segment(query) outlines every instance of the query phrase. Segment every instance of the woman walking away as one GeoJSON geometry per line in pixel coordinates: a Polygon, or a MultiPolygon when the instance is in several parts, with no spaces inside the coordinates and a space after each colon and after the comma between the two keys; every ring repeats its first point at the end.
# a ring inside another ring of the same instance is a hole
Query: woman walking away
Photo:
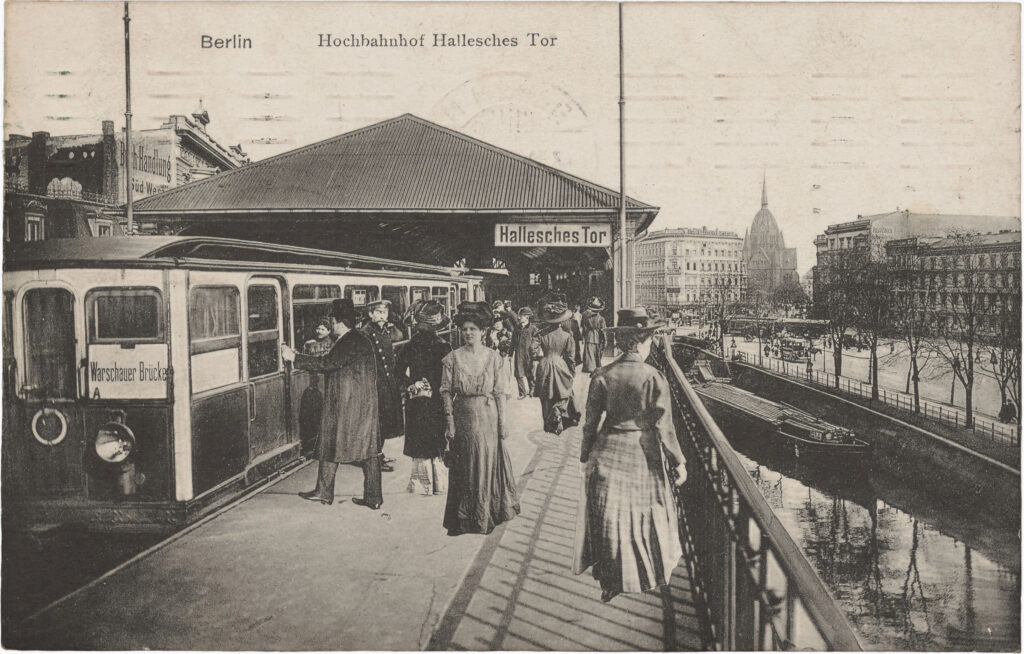
{"type": "Polygon", "coordinates": [[[443,360],[451,351],[451,346],[437,335],[437,331],[447,326],[449,322],[442,305],[436,301],[417,300],[410,309],[410,317],[415,329],[412,339],[400,350],[396,360],[396,372],[406,396],[405,409],[406,434],[403,453],[412,458],[413,465],[408,490],[423,495],[447,493],[448,471],[441,458],[446,446],[444,405],[440,393],[443,360]]]}
{"type": "Polygon", "coordinates": [[[605,345],[605,335],[606,323],[601,313],[605,307],[604,301],[597,297],[590,297],[585,312],[582,317],[583,355],[583,372],[592,373],[602,365],[602,355],[605,345]]]}
{"type": "Polygon", "coordinates": [[[508,435],[505,414],[506,390],[503,386],[508,377],[503,374],[501,356],[481,343],[486,329],[492,325],[492,313],[486,303],[462,302],[454,319],[460,331],[464,345],[444,357],[440,387],[446,419],[446,438],[449,443],[449,490],[443,524],[451,536],[467,533],[490,533],[494,527],[515,517],[520,509],[511,462],[501,442],[508,435]]]}
{"type": "Polygon", "coordinates": [[[535,393],[540,398],[544,430],[559,435],[564,428],[578,424],[579,415],[570,408],[575,374],[574,345],[571,333],[561,326],[571,318],[571,312],[560,297],[541,300],[539,310],[539,322],[546,323],[538,332],[536,339],[542,352],[542,357],[537,365],[535,376],[535,393]]]}
{"type": "Polygon", "coordinates": [[[583,489],[578,510],[574,552],[573,573],[580,574],[590,566],[602,589],[602,601],[609,601],[619,593],[637,593],[668,584],[682,554],[669,471],[675,469],[677,485],[686,480],[685,463],[673,427],[668,383],[660,371],[644,362],[650,351],[653,333],[661,324],[651,319],[643,308],[620,310],[618,327],[610,328],[623,355],[593,375],[588,396],[580,461],[585,464],[583,489]]]}

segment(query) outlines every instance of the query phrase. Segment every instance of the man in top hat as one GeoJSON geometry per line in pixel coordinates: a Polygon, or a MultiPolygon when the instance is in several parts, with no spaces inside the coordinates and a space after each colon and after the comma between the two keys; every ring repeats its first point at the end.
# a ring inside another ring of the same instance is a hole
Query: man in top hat
{"type": "Polygon", "coordinates": [[[359,330],[370,340],[378,362],[377,373],[378,405],[380,432],[380,455],[382,459],[382,471],[393,472],[393,467],[383,460],[383,440],[400,437],[404,432],[401,398],[395,374],[395,356],[393,344],[393,335],[397,328],[388,321],[390,312],[391,302],[387,300],[379,300],[366,305],[367,319],[359,330]]]}
{"type": "Polygon", "coordinates": [[[360,464],[364,474],[363,498],[353,498],[353,503],[375,509],[382,505],[381,475],[378,443],[379,439],[376,374],[376,357],[369,341],[354,329],[358,315],[350,299],[335,299],[332,304],[332,330],[337,339],[326,353],[315,355],[299,354],[287,345],[282,345],[282,359],[293,362],[297,369],[326,373],[325,396],[318,441],[315,450],[315,458],[320,460],[316,488],[312,491],[300,493],[302,498],[328,505],[333,503],[335,479],[339,462],[360,464]]]}
{"type": "Polygon", "coordinates": [[[514,371],[518,383],[519,399],[524,399],[533,395],[534,391],[534,374],[535,360],[534,341],[538,331],[537,326],[533,323],[534,311],[529,307],[522,307],[518,313],[519,323],[513,335],[514,371]]]}
{"type": "Polygon", "coordinates": [[[605,330],[607,326],[604,318],[601,314],[605,307],[605,302],[596,296],[589,299],[582,318],[583,358],[583,371],[591,373],[602,366],[602,354],[606,344],[605,330]]]}

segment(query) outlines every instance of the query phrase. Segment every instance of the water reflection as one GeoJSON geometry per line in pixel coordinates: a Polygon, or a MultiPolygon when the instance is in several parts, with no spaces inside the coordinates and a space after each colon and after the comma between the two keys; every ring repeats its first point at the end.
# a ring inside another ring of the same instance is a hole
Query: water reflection
{"type": "Polygon", "coordinates": [[[902,480],[886,470],[810,467],[756,446],[764,441],[759,434],[749,434],[755,438],[733,443],[752,478],[838,601],[867,648],[893,650],[1019,650],[1020,570],[1019,517],[1009,521],[995,511],[990,515],[967,512],[932,495],[919,481],[902,480]]]}

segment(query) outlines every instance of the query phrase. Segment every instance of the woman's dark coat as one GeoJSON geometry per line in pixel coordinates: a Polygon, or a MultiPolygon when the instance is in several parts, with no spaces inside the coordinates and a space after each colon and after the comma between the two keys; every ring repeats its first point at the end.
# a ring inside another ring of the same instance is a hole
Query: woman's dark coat
{"type": "Polygon", "coordinates": [[[325,373],[326,379],[319,437],[315,450],[315,459],[340,463],[362,461],[378,455],[378,424],[376,370],[376,357],[369,341],[359,332],[352,330],[340,338],[327,353],[320,355],[296,354],[293,365],[298,369],[325,373]]]}
{"type": "Polygon", "coordinates": [[[403,454],[416,458],[434,458],[442,455],[446,445],[444,433],[446,424],[442,397],[439,392],[442,373],[442,359],[453,350],[450,345],[431,331],[418,330],[410,341],[398,352],[395,372],[403,388],[426,378],[432,390],[432,397],[416,397],[407,399],[405,404],[406,424],[406,435],[403,454]]]}

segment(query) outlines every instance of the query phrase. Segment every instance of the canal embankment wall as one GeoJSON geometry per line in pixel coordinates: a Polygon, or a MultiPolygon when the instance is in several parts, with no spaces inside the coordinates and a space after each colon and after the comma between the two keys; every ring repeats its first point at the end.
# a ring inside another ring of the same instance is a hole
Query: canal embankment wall
{"type": "MultiPolygon", "coordinates": [[[[969,510],[978,510],[1019,520],[1021,500],[1020,471],[924,429],[823,390],[745,363],[729,362],[728,367],[736,385],[773,401],[783,402],[832,422],[853,429],[859,438],[871,444],[873,463],[940,497],[948,499],[969,510]]],[[[723,365],[721,358],[714,354],[682,343],[689,356],[714,360],[716,367],[723,365]]]]}

